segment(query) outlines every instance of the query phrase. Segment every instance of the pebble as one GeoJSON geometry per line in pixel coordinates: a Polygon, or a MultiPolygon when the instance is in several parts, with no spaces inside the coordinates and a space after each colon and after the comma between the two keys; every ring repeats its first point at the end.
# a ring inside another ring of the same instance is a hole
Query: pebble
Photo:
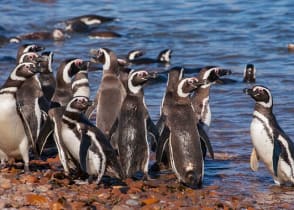
{"type": "Polygon", "coordinates": [[[136,206],[140,205],[140,202],[136,200],[132,199],[130,199],[126,201],[126,204],[130,206],[136,206]]]}
{"type": "Polygon", "coordinates": [[[112,210],[132,210],[134,209],[130,207],[125,205],[117,205],[113,207],[112,210]]]}
{"type": "Polygon", "coordinates": [[[129,194],[129,197],[132,199],[137,200],[141,197],[137,194],[129,194]]]}

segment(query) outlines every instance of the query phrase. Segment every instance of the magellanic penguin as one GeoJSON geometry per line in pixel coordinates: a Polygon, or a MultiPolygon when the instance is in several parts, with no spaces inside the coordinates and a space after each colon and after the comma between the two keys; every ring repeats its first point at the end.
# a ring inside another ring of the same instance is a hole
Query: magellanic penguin
{"type": "Polygon", "coordinates": [[[156,59],[150,58],[143,58],[140,56],[144,54],[143,53],[142,51],[134,51],[130,53],[129,52],[128,62],[131,62],[129,63],[138,65],[147,64],[158,63],[165,64],[169,64],[171,60],[172,49],[163,49],[158,55],[156,59]]]}
{"type": "Polygon", "coordinates": [[[98,88],[95,99],[94,104],[87,112],[87,116],[91,116],[91,112],[96,108],[96,125],[107,137],[119,113],[124,99],[126,95],[126,91],[124,86],[122,82],[119,77],[120,75],[120,67],[118,62],[117,57],[114,52],[109,49],[105,48],[101,48],[96,52],[96,56],[92,59],[103,64],[103,73],[99,88],[98,88]]]}
{"type": "Polygon", "coordinates": [[[35,64],[26,62],[17,65],[1,88],[0,91],[0,107],[3,112],[0,117],[0,136],[1,134],[0,143],[0,155],[1,163],[2,167],[5,166],[5,162],[10,158],[22,158],[24,162],[24,169],[26,172],[29,171],[29,151],[31,144],[28,139],[25,129],[27,129],[23,124],[21,117],[18,112],[16,94],[18,90],[26,79],[30,78],[37,73],[37,69],[35,64]]]}
{"type": "Polygon", "coordinates": [[[269,89],[263,86],[257,85],[250,88],[244,89],[244,93],[250,95],[255,101],[255,105],[252,122],[251,121],[250,131],[253,148],[250,160],[250,164],[253,171],[258,171],[258,160],[261,159],[265,164],[268,169],[272,175],[275,183],[279,185],[290,183],[292,185],[294,185],[294,145],[288,136],[287,136],[279,125],[273,113],[273,100],[272,95],[269,89]]]}
{"type": "Polygon", "coordinates": [[[23,44],[25,45],[21,45],[18,49],[16,58],[16,62],[19,63],[19,60],[22,54],[29,52],[39,52],[45,49],[43,46],[34,44],[23,44]]]}
{"type": "Polygon", "coordinates": [[[65,30],[71,32],[88,32],[92,29],[101,24],[106,22],[110,22],[116,20],[116,18],[90,14],[88,15],[84,15],[71,18],[64,21],[65,25],[65,30]]]}
{"type": "MultiPolygon", "coordinates": [[[[37,73],[31,77],[27,79],[23,82],[21,86],[16,93],[16,97],[18,106],[18,111],[23,121],[24,126],[28,128],[24,130],[27,132],[27,136],[30,141],[32,145],[33,151],[38,158],[38,153],[35,146],[37,137],[38,137],[41,128],[42,120],[42,108],[47,109],[43,111],[48,111],[49,106],[49,102],[43,99],[43,94],[37,73]]],[[[26,52],[21,55],[19,59],[19,63],[27,62],[31,62],[35,63],[38,68],[42,70],[39,65],[40,61],[42,61],[42,57],[35,52],[26,52]]]]}
{"type": "Polygon", "coordinates": [[[203,124],[205,132],[206,130],[207,132],[211,122],[211,112],[209,103],[210,89],[211,85],[215,83],[220,77],[226,75],[231,74],[231,70],[224,69],[214,66],[209,66],[202,68],[202,69],[197,76],[200,80],[206,81],[207,82],[199,87],[201,88],[197,88],[191,99],[198,118],[201,124],[202,123],[203,124]]]}
{"type": "Polygon", "coordinates": [[[22,40],[48,40],[61,41],[65,40],[66,36],[66,35],[62,29],[56,28],[51,31],[41,31],[33,32],[25,34],[23,34],[16,36],[17,39],[22,40]]]}
{"type": "Polygon", "coordinates": [[[49,102],[50,102],[54,93],[56,84],[56,80],[53,71],[52,66],[54,53],[49,51],[45,52],[44,52],[40,55],[43,57],[43,61],[39,63],[40,67],[41,69],[42,67],[42,74],[39,75],[39,78],[44,96],[49,102]]]}
{"type": "Polygon", "coordinates": [[[195,77],[192,78],[188,78],[182,79],[177,82],[177,88],[173,96],[173,101],[169,104],[165,121],[165,127],[159,139],[159,143],[156,154],[156,158],[160,163],[165,145],[168,145],[169,151],[169,158],[170,164],[179,181],[191,187],[201,187],[204,173],[204,163],[199,134],[197,127],[197,118],[193,107],[191,103],[190,96],[194,90],[204,83],[195,77]]]}
{"type": "Polygon", "coordinates": [[[118,151],[120,163],[122,167],[124,178],[131,177],[135,177],[137,172],[144,172],[144,178],[148,178],[148,169],[150,154],[150,148],[147,137],[148,133],[148,119],[150,119],[149,114],[144,99],[143,85],[151,79],[156,77],[155,73],[144,71],[130,71],[128,81],[127,95],[124,100],[119,114],[117,120],[112,129],[113,133],[110,133],[111,139],[111,143],[116,150],[118,151]]]}
{"type": "Polygon", "coordinates": [[[84,61],[80,59],[74,58],[70,58],[72,59],[67,59],[61,63],[57,71],[56,78],[56,87],[51,102],[51,107],[66,106],[67,104],[71,99],[73,95],[72,94],[72,77],[77,73],[82,70],[86,70],[89,66],[89,62],[88,61],[84,61]]]}
{"type": "Polygon", "coordinates": [[[256,70],[254,66],[254,64],[247,64],[245,68],[244,69],[243,78],[243,82],[248,83],[255,83],[256,81],[256,70]]]}
{"type": "MultiPolygon", "coordinates": [[[[172,67],[168,72],[168,79],[165,94],[162,101],[160,117],[158,121],[156,126],[157,126],[159,132],[159,136],[163,136],[164,134],[165,123],[166,119],[168,116],[168,111],[173,104],[174,102],[174,97],[177,93],[177,87],[178,83],[183,77],[184,72],[184,68],[180,67],[172,67]]],[[[203,129],[203,128],[199,122],[199,120],[197,120],[197,125],[198,129],[201,139],[201,144],[203,148],[203,152],[204,158],[206,154],[206,150],[208,150],[210,154],[210,155],[213,159],[214,155],[213,150],[209,139],[207,134],[203,129]]],[[[158,160],[157,164],[158,163],[162,162],[167,167],[169,162],[168,159],[169,158],[168,151],[169,153],[168,148],[165,144],[164,148],[164,151],[162,155],[161,160],[158,160]]],[[[161,142],[162,141],[166,141],[161,138],[159,138],[161,142]]],[[[157,143],[161,145],[162,142],[157,143]]]]}

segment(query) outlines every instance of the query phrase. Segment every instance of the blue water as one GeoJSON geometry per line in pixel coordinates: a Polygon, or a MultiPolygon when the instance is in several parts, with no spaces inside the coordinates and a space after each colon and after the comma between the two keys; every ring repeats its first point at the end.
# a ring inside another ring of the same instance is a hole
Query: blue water
{"type": "MultiPolygon", "coordinates": [[[[284,203],[293,203],[293,188],[275,188],[271,177],[262,164],[258,172],[252,173],[249,166],[249,157],[252,147],[249,130],[254,104],[250,98],[242,93],[242,89],[251,85],[241,83],[243,70],[247,63],[253,63],[257,70],[257,83],[271,88],[274,99],[274,112],[281,126],[294,141],[294,129],[293,125],[294,107],[294,53],[287,51],[287,45],[294,42],[294,1],[287,0],[275,1],[245,1],[237,0],[215,1],[178,1],[174,0],[168,1],[115,1],[107,0],[103,1],[85,0],[70,1],[60,0],[34,1],[30,0],[16,1],[3,0],[0,6],[0,34],[9,37],[34,31],[52,30],[52,28],[61,26],[60,22],[68,18],[86,14],[95,14],[116,17],[120,20],[100,25],[98,30],[111,30],[121,34],[122,38],[112,39],[89,39],[87,34],[72,34],[71,38],[61,43],[50,41],[39,41],[35,42],[45,45],[47,50],[55,51],[54,69],[56,69],[60,61],[69,57],[90,58],[90,50],[102,47],[107,47],[115,51],[118,56],[123,57],[132,49],[143,49],[148,57],[155,58],[162,49],[169,48],[173,50],[171,66],[178,65],[189,67],[199,67],[207,65],[217,65],[231,69],[233,73],[230,78],[237,80],[237,83],[225,85],[216,85],[212,87],[210,100],[212,112],[212,122],[209,135],[215,151],[218,155],[216,160],[207,160],[206,165],[204,185],[218,185],[228,195],[236,195],[241,194],[248,195],[248,199],[256,200],[258,207],[277,207],[284,203]]],[[[165,86],[164,82],[145,87],[146,102],[153,120],[157,120],[159,116],[159,109],[165,86]]],[[[0,49],[0,80],[3,82],[13,67],[18,44],[5,44],[0,49]]],[[[96,93],[99,83],[101,74],[93,71],[90,75],[92,97],[96,93]]],[[[139,67],[141,68],[156,69],[169,68],[155,65],[139,67]]]]}

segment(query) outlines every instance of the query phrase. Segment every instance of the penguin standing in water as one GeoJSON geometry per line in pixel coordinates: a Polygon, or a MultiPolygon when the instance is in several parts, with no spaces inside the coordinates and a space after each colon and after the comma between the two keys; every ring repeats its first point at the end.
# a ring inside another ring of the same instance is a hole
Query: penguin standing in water
{"type": "Polygon", "coordinates": [[[21,86],[27,79],[31,77],[37,73],[37,69],[35,63],[25,62],[17,65],[1,88],[0,91],[0,107],[2,111],[0,118],[0,136],[1,134],[0,143],[0,152],[1,166],[4,167],[6,162],[9,158],[21,158],[24,162],[24,168],[25,172],[29,172],[29,151],[31,143],[27,136],[27,127],[23,125],[22,117],[17,110],[18,103],[16,96],[17,92],[21,86]]]}
{"type": "Polygon", "coordinates": [[[197,127],[197,118],[193,107],[191,103],[190,96],[194,90],[204,83],[195,77],[193,78],[188,78],[182,79],[177,82],[177,88],[173,96],[173,100],[166,111],[167,113],[165,123],[165,127],[159,140],[159,145],[156,154],[157,161],[161,160],[165,145],[168,145],[169,151],[169,158],[170,164],[179,181],[191,187],[201,187],[204,173],[204,164],[202,151],[201,147],[200,138],[197,127]]]}
{"type": "Polygon", "coordinates": [[[270,90],[263,86],[257,85],[250,88],[244,89],[244,93],[250,95],[255,101],[255,105],[252,122],[251,121],[250,131],[253,148],[250,160],[250,164],[253,171],[258,171],[258,159],[262,160],[272,175],[275,183],[281,185],[289,183],[294,186],[294,145],[288,136],[287,136],[279,125],[272,111],[273,107],[273,99],[270,90]]]}
{"type": "Polygon", "coordinates": [[[202,69],[197,76],[200,80],[206,81],[206,83],[195,90],[195,92],[191,98],[193,106],[196,112],[197,116],[205,131],[207,132],[211,122],[211,112],[209,102],[210,89],[211,85],[215,83],[221,76],[223,76],[231,74],[231,71],[226,69],[222,69],[218,67],[214,66],[207,66],[202,69]]]}
{"type": "Polygon", "coordinates": [[[243,82],[248,83],[255,83],[256,81],[256,68],[255,70],[254,64],[247,64],[244,70],[243,78],[243,82]]]}
{"type": "Polygon", "coordinates": [[[67,104],[71,99],[73,95],[72,94],[72,77],[77,73],[82,70],[84,70],[88,69],[89,63],[88,61],[84,61],[80,59],[74,58],[70,58],[72,59],[67,59],[61,63],[57,71],[56,78],[56,86],[55,91],[52,97],[51,103],[51,107],[59,107],[59,106],[63,107],[67,105],[67,104]]]}
{"type": "Polygon", "coordinates": [[[120,163],[122,167],[123,173],[123,178],[131,177],[135,177],[137,172],[144,172],[144,178],[148,178],[148,167],[150,154],[150,150],[148,141],[147,136],[148,132],[147,127],[149,116],[147,108],[144,101],[143,85],[151,79],[155,78],[155,73],[151,73],[146,71],[130,71],[128,81],[127,95],[122,105],[120,113],[117,120],[112,129],[113,133],[111,133],[111,143],[115,149],[117,149],[119,156],[120,163]]]}
{"type": "Polygon", "coordinates": [[[93,58],[95,61],[103,64],[103,73],[100,85],[95,98],[94,104],[87,112],[87,116],[91,116],[92,113],[96,106],[96,125],[107,137],[119,113],[124,99],[126,95],[126,91],[124,86],[120,78],[119,79],[120,73],[120,67],[118,62],[115,53],[110,50],[106,48],[102,48],[95,52],[96,56],[93,58]]]}

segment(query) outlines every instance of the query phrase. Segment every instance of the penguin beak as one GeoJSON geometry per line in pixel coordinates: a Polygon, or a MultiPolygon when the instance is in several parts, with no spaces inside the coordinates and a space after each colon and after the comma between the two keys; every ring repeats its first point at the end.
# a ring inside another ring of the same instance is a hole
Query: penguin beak
{"type": "Polygon", "coordinates": [[[87,103],[87,105],[88,107],[93,105],[95,103],[91,100],[90,99],[87,103]]]}
{"type": "Polygon", "coordinates": [[[90,65],[90,61],[82,61],[84,62],[80,65],[80,69],[84,70],[88,70],[90,65]]]}
{"type": "Polygon", "coordinates": [[[146,75],[146,79],[153,79],[157,78],[157,73],[155,72],[149,72],[147,76],[146,75]]]}
{"type": "Polygon", "coordinates": [[[244,93],[248,95],[252,95],[253,93],[253,89],[248,88],[244,88],[243,90],[243,94],[244,93]]]}
{"type": "Polygon", "coordinates": [[[45,47],[40,45],[36,45],[34,48],[35,51],[37,52],[45,50],[45,47]]]}

